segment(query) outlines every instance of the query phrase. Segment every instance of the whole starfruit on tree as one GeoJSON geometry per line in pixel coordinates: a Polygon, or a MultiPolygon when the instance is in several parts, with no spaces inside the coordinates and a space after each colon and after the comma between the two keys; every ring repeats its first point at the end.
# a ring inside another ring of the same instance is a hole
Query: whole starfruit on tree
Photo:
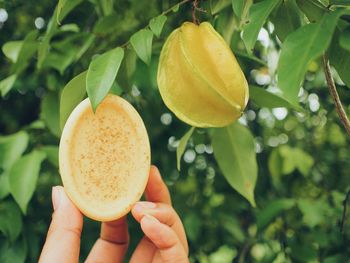
{"type": "Polygon", "coordinates": [[[249,95],[248,86],[246,79],[235,57],[230,48],[223,39],[208,22],[204,22],[198,25],[186,21],[182,26],[174,30],[167,39],[162,49],[159,62],[157,80],[160,93],[167,107],[181,120],[195,127],[220,127],[228,125],[240,117],[247,103],[249,95]]]}

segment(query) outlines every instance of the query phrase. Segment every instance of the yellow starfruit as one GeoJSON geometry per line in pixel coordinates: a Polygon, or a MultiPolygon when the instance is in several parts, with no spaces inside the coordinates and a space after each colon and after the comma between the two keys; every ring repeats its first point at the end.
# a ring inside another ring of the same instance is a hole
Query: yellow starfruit
{"type": "Polygon", "coordinates": [[[204,22],[198,25],[186,21],[182,26],[174,30],[167,39],[162,49],[158,68],[157,81],[160,93],[163,100],[167,107],[181,120],[195,127],[220,127],[228,125],[240,117],[247,103],[249,95],[248,86],[246,79],[234,55],[229,47],[223,39],[208,22],[204,22]]]}

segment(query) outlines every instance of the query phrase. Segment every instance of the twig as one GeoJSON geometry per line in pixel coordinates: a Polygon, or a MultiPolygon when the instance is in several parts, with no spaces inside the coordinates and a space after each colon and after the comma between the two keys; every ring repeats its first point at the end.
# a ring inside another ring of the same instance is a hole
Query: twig
{"type": "Polygon", "coordinates": [[[330,68],[329,61],[325,54],[323,56],[323,65],[326,79],[328,88],[335,105],[337,113],[339,117],[339,118],[347,132],[350,137],[350,122],[342,105],[338,94],[336,88],[334,81],[331,74],[331,70],[330,68]]]}
{"type": "Polygon", "coordinates": [[[192,9],[192,19],[193,23],[197,24],[198,25],[200,23],[196,16],[196,12],[198,8],[199,0],[193,0],[192,9]]]}
{"type": "Polygon", "coordinates": [[[347,193],[345,198],[343,202],[343,211],[342,218],[340,224],[340,232],[343,233],[344,233],[345,226],[348,218],[348,209],[347,209],[349,198],[350,200],[350,189],[347,193]]]}
{"type": "Polygon", "coordinates": [[[194,24],[199,25],[200,23],[199,19],[196,16],[196,12],[199,11],[197,12],[207,13],[207,10],[203,9],[199,7],[199,1],[201,0],[191,0],[193,1],[192,6],[192,20],[194,24]]]}

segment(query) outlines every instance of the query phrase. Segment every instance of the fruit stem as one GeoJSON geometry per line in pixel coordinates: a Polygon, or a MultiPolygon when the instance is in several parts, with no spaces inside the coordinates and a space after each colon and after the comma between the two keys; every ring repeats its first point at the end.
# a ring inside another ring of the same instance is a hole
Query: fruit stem
{"type": "Polygon", "coordinates": [[[336,89],[336,86],[333,79],[330,66],[329,61],[326,55],[324,53],[323,58],[323,66],[328,88],[331,96],[334,102],[338,116],[349,136],[350,136],[350,122],[342,105],[340,98],[336,89]]]}
{"type": "Polygon", "coordinates": [[[197,19],[196,15],[196,11],[201,9],[197,6],[199,5],[199,0],[193,0],[192,9],[192,20],[194,24],[199,25],[200,23],[201,22],[197,19]]]}

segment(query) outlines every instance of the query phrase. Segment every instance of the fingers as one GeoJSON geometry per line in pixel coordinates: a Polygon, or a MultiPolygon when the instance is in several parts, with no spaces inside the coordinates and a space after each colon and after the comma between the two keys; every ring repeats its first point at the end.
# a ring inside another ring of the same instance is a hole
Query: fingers
{"type": "Polygon", "coordinates": [[[152,165],[150,170],[149,179],[146,188],[145,192],[146,194],[146,198],[148,201],[157,202],[168,204],[171,204],[171,199],[169,191],[166,185],[162,179],[158,169],[157,168],[157,167],[152,165]]]}
{"type": "Polygon", "coordinates": [[[100,237],[96,242],[93,247],[87,259],[86,258],[86,263],[93,262],[102,262],[106,263],[113,262],[123,262],[124,257],[128,247],[129,241],[129,237],[127,225],[126,217],[124,217],[116,221],[106,222],[102,223],[100,237]]]}
{"type": "Polygon", "coordinates": [[[183,226],[181,220],[174,209],[169,205],[160,203],[144,202],[137,202],[132,209],[132,214],[137,221],[140,222],[144,215],[150,215],[156,218],[162,223],[167,225],[173,229],[179,238],[184,249],[187,254],[188,252],[188,246],[185,231],[183,226]]]}
{"type": "Polygon", "coordinates": [[[162,258],[163,262],[174,263],[185,263],[189,262],[187,255],[181,243],[174,230],[159,221],[154,217],[150,215],[144,215],[140,221],[141,227],[144,233],[152,242],[159,250],[161,258],[162,258]]]}
{"type": "Polygon", "coordinates": [[[60,186],[57,186],[52,188],[52,198],[54,211],[46,240],[39,261],[41,263],[75,263],[79,261],[80,239],[83,223],[83,216],[80,212],[70,200],[65,193],[64,188],[60,186]]]}
{"type": "Polygon", "coordinates": [[[153,243],[145,236],[144,236],[139,243],[136,248],[130,260],[130,263],[140,263],[138,262],[148,263],[155,262],[153,259],[157,249],[153,243]]]}

